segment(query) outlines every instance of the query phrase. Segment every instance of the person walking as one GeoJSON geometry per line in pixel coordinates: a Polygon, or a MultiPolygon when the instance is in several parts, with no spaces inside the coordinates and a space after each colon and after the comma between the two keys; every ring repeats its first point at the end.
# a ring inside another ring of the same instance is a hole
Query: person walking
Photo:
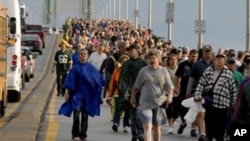
{"type": "Polygon", "coordinates": [[[100,69],[100,67],[103,61],[104,60],[108,57],[107,56],[104,52],[105,46],[103,43],[99,43],[101,44],[98,44],[98,50],[95,52],[91,53],[88,59],[88,61],[92,64],[98,69],[100,69]]]}
{"type": "Polygon", "coordinates": [[[241,82],[239,87],[236,101],[234,107],[233,121],[230,133],[230,141],[237,141],[239,140],[244,141],[248,141],[250,136],[249,137],[249,133],[244,134],[244,136],[235,136],[235,131],[237,131],[237,129],[244,129],[248,131],[250,130],[250,116],[249,118],[250,112],[249,113],[250,109],[250,76],[248,76],[241,82]]]}
{"type": "Polygon", "coordinates": [[[118,45],[119,50],[120,51],[116,52],[113,51],[117,49],[115,48],[113,48],[110,52],[109,57],[106,58],[101,66],[100,71],[103,72],[104,70],[105,81],[105,85],[103,93],[103,98],[107,97],[106,96],[106,95],[109,85],[111,77],[115,69],[116,63],[119,59],[121,55],[126,55],[126,42],[120,42],[118,45]]]}
{"type": "Polygon", "coordinates": [[[87,138],[88,120],[88,116],[94,117],[95,116],[99,116],[100,114],[100,106],[99,99],[101,94],[102,88],[103,85],[104,87],[104,81],[102,76],[98,69],[90,63],[88,61],[88,51],[85,49],[80,49],[78,52],[79,63],[78,63],[73,66],[65,80],[64,87],[66,90],[65,98],[65,102],[69,103],[73,112],[73,118],[72,135],[72,139],[78,138],[79,136],[81,140],[85,140],[87,138]]]}
{"type": "MultiPolygon", "coordinates": [[[[178,95],[177,88],[175,88],[173,94],[173,100],[171,104],[169,104],[167,109],[166,110],[166,111],[168,122],[169,127],[168,132],[169,134],[173,134],[174,132],[174,125],[175,121],[179,116],[178,109],[178,95]]],[[[176,71],[178,67],[178,58],[177,54],[172,53],[170,54],[169,55],[167,61],[167,66],[166,68],[170,76],[171,81],[174,82],[175,76],[176,71]]]]}
{"type": "MultiPolygon", "coordinates": [[[[178,101],[179,101],[177,105],[178,109],[177,111],[178,111],[180,117],[182,122],[179,127],[177,131],[178,134],[182,134],[183,132],[183,131],[187,125],[186,121],[185,121],[184,117],[186,114],[188,110],[188,109],[181,105],[181,102],[188,97],[186,94],[187,87],[188,81],[190,75],[191,69],[194,63],[197,61],[198,57],[198,51],[194,49],[192,49],[189,53],[188,60],[181,62],[178,66],[177,70],[175,74],[174,82],[175,88],[176,88],[178,93],[178,98],[177,96],[178,101]]],[[[194,123],[192,123],[192,127],[190,128],[194,128],[195,127],[194,123]]]]}
{"type": "MultiPolygon", "coordinates": [[[[192,67],[190,74],[190,76],[188,82],[187,90],[186,94],[189,96],[193,96],[193,93],[192,93],[197,86],[198,83],[205,69],[209,67],[209,66],[213,64],[212,57],[212,46],[208,44],[206,45],[204,45],[201,51],[201,59],[195,63],[194,64],[192,67]]],[[[205,108],[203,111],[199,112],[197,116],[195,121],[194,121],[198,128],[199,136],[198,141],[205,141],[205,130],[204,125],[205,108]]],[[[196,137],[197,136],[196,129],[197,128],[192,128],[190,134],[192,137],[196,137]]],[[[199,59],[199,56],[198,57],[199,59]]]]}
{"type": "Polygon", "coordinates": [[[64,96],[65,92],[65,88],[64,90],[63,85],[65,79],[67,75],[67,72],[71,69],[72,65],[72,60],[71,55],[66,49],[66,48],[68,45],[68,43],[64,40],[62,40],[59,45],[59,46],[61,49],[55,53],[53,66],[52,69],[52,73],[54,73],[56,67],[56,72],[57,78],[56,76],[57,82],[57,96],[61,96],[60,95],[64,96]]]}
{"type": "MultiPolygon", "coordinates": [[[[226,64],[227,68],[233,73],[234,78],[236,87],[236,90],[237,92],[240,85],[241,82],[244,78],[243,74],[237,71],[236,68],[236,62],[234,58],[228,58],[226,64]]],[[[228,141],[229,141],[231,129],[232,119],[233,107],[230,107],[228,111],[226,123],[226,129],[225,140],[228,141]]]]}
{"type": "Polygon", "coordinates": [[[206,141],[212,141],[214,137],[217,141],[224,141],[224,137],[226,126],[226,118],[228,110],[233,104],[235,99],[236,93],[236,89],[234,77],[232,73],[225,65],[226,62],[224,54],[217,54],[215,57],[214,65],[207,68],[202,75],[202,76],[196,88],[194,93],[195,97],[194,99],[196,102],[200,102],[203,100],[206,111],[205,116],[206,141]]]}
{"type": "Polygon", "coordinates": [[[242,64],[237,70],[245,76],[245,77],[250,76],[250,55],[246,55],[243,60],[243,63],[242,64]]]}
{"type": "MultiPolygon", "coordinates": [[[[101,44],[98,44],[98,48],[97,51],[94,52],[90,54],[89,59],[88,57],[88,61],[92,64],[93,64],[99,71],[102,63],[107,57],[106,53],[104,52],[105,48],[105,45],[103,43],[99,43],[101,44]]],[[[103,100],[101,95],[100,98],[100,103],[103,104],[103,100]]]]}
{"type": "MultiPolygon", "coordinates": [[[[143,141],[144,141],[143,136],[143,127],[140,119],[137,112],[136,111],[136,107],[132,106],[129,101],[130,101],[132,89],[137,76],[141,68],[147,65],[147,64],[143,59],[139,58],[139,54],[136,45],[130,45],[127,49],[130,59],[122,65],[122,67],[119,80],[118,83],[118,87],[119,97],[120,95],[122,99],[125,99],[125,102],[128,103],[128,108],[130,117],[131,125],[132,141],[138,141],[136,140],[143,141]]],[[[140,94],[137,94],[136,101],[137,99],[137,105],[138,103],[140,94]]]]}
{"type": "Polygon", "coordinates": [[[112,106],[112,102],[111,101],[114,96],[114,108],[115,106],[113,117],[113,124],[112,128],[114,132],[118,132],[118,128],[120,124],[120,120],[122,112],[124,112],[123,124],[124,132],[128,132],[129,122],[129,117],[128,119],[129,114],[126,109],[123,100],[119,95],[117,85],[118,87],[119,76],[120,78],[121,68],[122,64],[126,62],[129,58],[127,55],[122,55],[119,60],[120,64],[120,66],[114,70],[114,72],[112,75],[109,87],[109,93],[107,98],[107,102],[112,106]]]}
{"type": "Polygon", "coordinates": [[[140,93],[139,104],[137,108],[137,112],[138,112],[144,128],[144,141],[152,141],[151,137],[152,133],[152,129],[153,131],[153,141],[161,141],[161,125],[165,123],[166,122],[166,118],[165,109],[160,107],[162,105],[159,105],[156,101],[163,95],[167,95],[166,103],[166,107],[172,102],[173,98],[173,91],[174,87],[172,81],[168,72],[166,68],[160,66],[161,58],[160,52],[154,49],[150,51],[148,55],[149,59],[149,65],[141,69],[136,79],[132,92],[130,101],[132,106],[133,106],[137,105],[136,98],[137,95],[139,91],[141,91],[140,93]]]}

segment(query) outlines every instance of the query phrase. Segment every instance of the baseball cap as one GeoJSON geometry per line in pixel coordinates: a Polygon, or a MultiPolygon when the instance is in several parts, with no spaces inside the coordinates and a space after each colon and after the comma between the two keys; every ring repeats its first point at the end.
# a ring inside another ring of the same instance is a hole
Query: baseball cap
{"type": "Polygon", "coordinates": [[[235,60],[236,59],[231,58],[227,59],[227,64],[235,64],[235,60]]]}
{"type": "Polygon", "coordinates": [[[246,55],[243,60],[243,62],[248,63],[250,63],[250,55],[246,55]]]}
{"type": "Polygon", "coordinates": [[[236,55],[236,51],[234,49],[230,49],[228,53],[228,55],[229,57],[233,55],[235,56],[236,55]]]}
{"type": "Polygon", "coordinates": [[[183,47],[182,48],[182,52],[183,54],[188,53],[189,49],[190,48],[185,46],[183,47]]]}
{"type": "Polygon", "coordinates": [[[225,54],[221,53],[217,53],[216,57],[215,55],[216,58],[220,57],[225,58],[226,57],[225,54]]]}
{"type": "Polygon", "coordinates": [[[203,51],[212,51],[212,46],[208,44],[207,44],[203,46],[203,51]]]}

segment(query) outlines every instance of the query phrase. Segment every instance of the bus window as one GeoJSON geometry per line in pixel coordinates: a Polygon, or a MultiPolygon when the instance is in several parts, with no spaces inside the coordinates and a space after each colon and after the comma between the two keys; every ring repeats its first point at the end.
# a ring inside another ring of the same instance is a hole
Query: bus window
{"type": "Polygon", "coordinates": [[[11,34],[15,34],[16,32],[16,18],[12,17],[10,19],[10,26],[9,24],[10,28],[10,32],[11,34]]]}

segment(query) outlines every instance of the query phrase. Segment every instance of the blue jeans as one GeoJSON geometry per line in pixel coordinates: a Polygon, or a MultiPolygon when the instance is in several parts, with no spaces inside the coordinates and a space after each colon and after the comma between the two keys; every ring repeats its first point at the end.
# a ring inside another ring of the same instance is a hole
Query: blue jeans
{"type": "Polygon", "coordinates": [[[115,110],[114,112],[113,123],[118,125],[119,127],[120,123],[120,119],[122,112],[124,112],[123,123],[123,127],[128,126],[126,127],[130,126],[129,121],[129,115],[128,108],[126,108],[129,103],[122,101],[120,97],[115,97],[115,110]]]}
{"type": "Polygon", "coordinates": [[[139,113],[138,111],[137,113],[137,109],[131,106],[133,105],[129,104],[129,110],[131,122],[131,129],[132,137],[136,137],[137,138],[142,137],[144,136],[144,132],[143,125],[140,118],[139,113]]]}

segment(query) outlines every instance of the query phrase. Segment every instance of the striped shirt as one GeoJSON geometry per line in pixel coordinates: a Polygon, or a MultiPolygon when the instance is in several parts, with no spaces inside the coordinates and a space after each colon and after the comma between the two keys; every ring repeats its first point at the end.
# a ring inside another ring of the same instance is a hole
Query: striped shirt
{"type": "MultiPolygon", "coordinates": [[[[220,76],[215,85],[213,89],[213,107],[217,108],[222,109],[230,107],[233,102],[234,102],[236,95],[236,90],[235,81],[232,72],[225,67],[224,67],[223,71],[220,76]]],[[[218,74],[218,72],[216,77],[215,75],[216,73],[213,67],[214,66],[209,66],[204,72],[197,86],[194,95],[195,93],[195,96],[199,97],[203,94],[202,93],[203,90],[212,89],[212,87],[216,79],[217,79],[218,74]]]]}

